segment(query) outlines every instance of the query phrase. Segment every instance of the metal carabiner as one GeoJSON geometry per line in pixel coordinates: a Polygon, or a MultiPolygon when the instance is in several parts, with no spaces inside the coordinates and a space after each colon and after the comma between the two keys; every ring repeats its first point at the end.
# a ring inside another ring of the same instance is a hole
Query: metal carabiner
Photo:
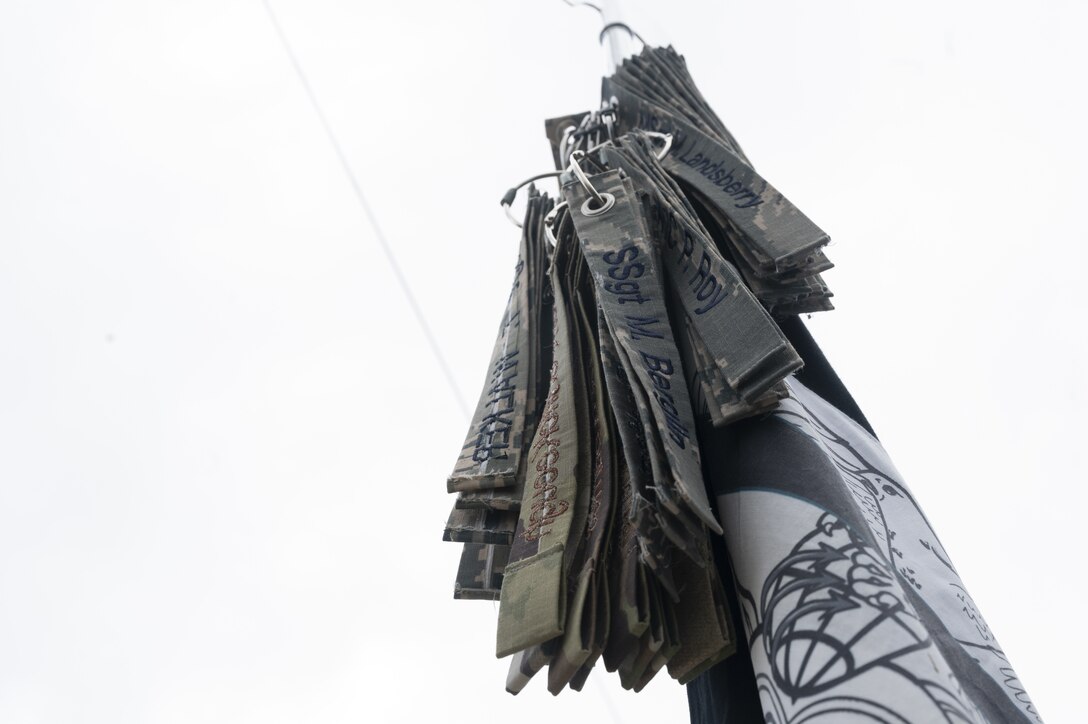
{"type": "Polygon", "coordinates": [[[561,176],[562,171],[554,171],[536,175],[526,179],[510,189],[506,193],[502,198],[500,202],[507,216],[518,228],[522,228],[523,225],[521,221],[514,217],[510,210],[519,190],[525,186],[533,182],[545,178],[561,176]]]}

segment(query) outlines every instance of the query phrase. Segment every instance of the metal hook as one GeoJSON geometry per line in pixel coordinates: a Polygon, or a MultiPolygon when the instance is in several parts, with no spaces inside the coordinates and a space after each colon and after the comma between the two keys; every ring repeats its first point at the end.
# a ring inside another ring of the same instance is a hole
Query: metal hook
{"type": "MultiPolygon", "coordinates": [[[[649,131],[642,131],[642,133],[649,137],[661,140],[664,144],[662,149],[654,153],[656,160],[661,161],[670,152],[673,141],[673,134],[649,131]]],[[[609,144],[608,141],[597,145],[587,150],[586,153],[592,153],[609,144]]]]}
{"type": "Polygon", "coordinates": [[[628,25],[622,22],[608,22],[602,29],[599,36],[599,42],[603,45],[606,34],[609,30],[616,29],[621,29],[626,31],[632,37],[638,40],[644,46],[648,45],[641,35],[636,32],[628,25]]]}
{"type": "Polygon", "coordinates": [[[592,198],[587,198],[581,207],[582,214],[586,216],[595,216],[605,213],[615,205],[615,195],[606,192],[602,193],[597,191],[590,181],[578,162],[578,156],[585,157],[585,152],[577,149],[572,155],[569,169],[573,172],[585,190],[591,194],[592,198]],[[591,206],[591,201],[596,201],[597,207],[591,206]]]}

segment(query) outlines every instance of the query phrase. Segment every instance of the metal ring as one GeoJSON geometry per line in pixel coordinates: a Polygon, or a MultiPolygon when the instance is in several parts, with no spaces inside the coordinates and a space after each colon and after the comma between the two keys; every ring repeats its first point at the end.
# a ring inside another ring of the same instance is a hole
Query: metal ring
{"type": "Polygon", "coordinates": [[[597,111],[588,111],[581,119],[577,127],[573,132],[566,136],[565,154],[560,155],[564,165],[569,165],[571,155],[580,148],[588,148],[592,145],[590,142],[590,136],[594,131],[595,126],[599,126],[597,111]]]}
{"type": "Polygon", "coordinates": [[[571,155],[569,170],[573,172],[585,190],[591,194],[598,204],[604,205],[605,201],[603,197],[592,185],[588,177],[582,169],[577,159],[578,155],[585,156],[584,152],[577,150],[571,155]]]}
{"type": "Polygon", "coordinates": [[[620,29],[628,31],[629,36],[636,39],[646,47],[647,43],[641,36],[625,23],[621,22],[610,22],[605,25],[600,32],[599,37],[599,43],[603,44],[606,33],[613,29],[620,29]]]}
{"type": "Polygon", "coordinates": [[[544,228],[545,228],[545,234],[547,238],[550,242],[553,248],[558,245],[558,241],[556,236],[550,224],[546,224],[544,228]]]}
{"type": "Polygon", "coordinates": [[[663,133],[651,131],[644,131],[645,135],[651,138],[661,139],[665,145],[660,152],[656,152],[655,155],[658,161],[662,160],[670,151],[673,141],[673,136],[669,133],[663,133]]]}
{"type": "Polygon", "coordinates": [[[590,207],[590,202],[594,200],[588,198],[582,203],[581,211],[584,216],[592,217],[608,212],[614,205],[616,200],[614,195],[605,192],[601,194],[601,207],[594,209],[590,207]]]}
{"type": "Polygon", "coordinates": [[[567,157],[567,151],[572,136],[575,131],[577,131],[577,126],[573,125],[568,125],[564,130],[559,145],[559,153],[561,158],[566,159],[567,157]]]}
{"type": "Polygon", "coordinates": [[[567,206],[567,201],[561,201],[552,208],[544,218],[544,225],[551,225],[560,211],[567,206]]]}
{"type": "Polygon", "coordinates": [[[546,236],[553,246],[556,246],[558,242],[556,235],[553,229],[553,225],[560,211],[568,205],[566,201],[563,201],[558,204],[545,216],[544,223],[545,232],[546,236]]]}

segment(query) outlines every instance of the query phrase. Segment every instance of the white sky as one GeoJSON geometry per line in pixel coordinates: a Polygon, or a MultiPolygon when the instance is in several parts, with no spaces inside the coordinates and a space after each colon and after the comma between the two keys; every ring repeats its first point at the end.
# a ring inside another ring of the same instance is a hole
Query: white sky
{"type": "MultiPolygon", "coordinates": [[[[443,488],[466,427],[259,1],[0,2],[0,723],[284,722],[686,721],[684,690],[664,675],[635,697],[602,671],[582,693],[552,698],[537,680],[517,699],[503,693],[506,663],[493,659],[495,605],[450,598],[460,547],[439,541],[449,505],[443,488]]],[[[1073,2],[711,2],[646,0],[630,20],[650,41],[675,43],[701,87],[761,172],[831,234],[837,311],[812,319],[811,327],[913,488],[1044,717],[1056,722],[1082,717],[1083,571],[1084,447],[1086,226],[1085,4],[1073,2]]],[[[594,13],[553,0],[395,3],[271,0],[468,400],[476,400],[512,273],[518,236],[497,205],[506,187],[551,165],[542,120],[595,105],[602,62],[594,13]]]]}

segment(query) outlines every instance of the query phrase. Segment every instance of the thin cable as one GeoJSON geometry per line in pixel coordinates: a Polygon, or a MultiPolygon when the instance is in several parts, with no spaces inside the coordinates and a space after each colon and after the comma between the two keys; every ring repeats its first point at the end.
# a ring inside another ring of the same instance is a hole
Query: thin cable
{"type": "Polygon", "coordinates": [[[405,277],[349,162],[335,133],[281,25],[268,0],[262,0],[262,4],[295,71],[353,190],[357,200],[369,222],[376,237],[442,372],[457,403],[465,417],[469,418],[469,410],[439,345],[405,277]]]}

